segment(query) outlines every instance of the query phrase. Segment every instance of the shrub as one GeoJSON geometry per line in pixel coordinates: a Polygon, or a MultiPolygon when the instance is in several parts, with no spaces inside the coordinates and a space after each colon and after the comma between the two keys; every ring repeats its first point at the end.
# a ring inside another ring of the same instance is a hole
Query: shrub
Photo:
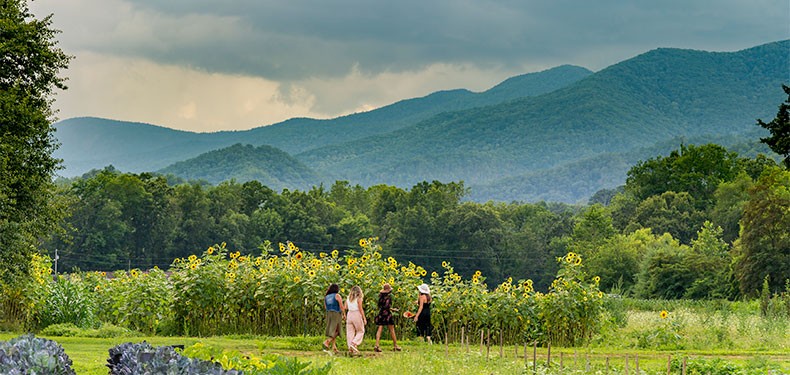
{"type": "Polygon", "coordinates": [[[62,347],[53,341],[41,338],[36,338],[31,334],[27,334],[13,339],[7,342],[0,342],[0,373],[8,375],[35,374],[62,375],[71,375],[76,374],[72,368],[72,362],[66,354],[62,347]]]}

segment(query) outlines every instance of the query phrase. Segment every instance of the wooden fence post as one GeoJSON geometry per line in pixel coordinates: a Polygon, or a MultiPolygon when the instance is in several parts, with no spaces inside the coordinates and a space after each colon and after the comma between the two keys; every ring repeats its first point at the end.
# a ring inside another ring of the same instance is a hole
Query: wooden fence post
{"type": "Polygon", "coordinates": [[[551,366],[551,359],[550,361],[551,355],[551,345],[550,340],[547,344],[547,368],[550,368],[551,366]]]}
{"type": "Polygon", "coordinates": [[[639,366],[639,359],[638,354],[639,353],[635,354],[635,373],[638,375],[640,373],[639,366]]]}
{"type": "Polygon", "coordinates": [[[682,375],[686,375],[687,361],[687,357],[685,357],[683,358],[682,367],[682,375]]]}
{"type": "Polygon", "coordinates": [[[605,374],[609,375],[609,359],[608,354],[605,358],[605,364],[606,370],[605,374]]]}
{"type": "Polygon", "coordinates": [[[533,354],[533,374],[535,374],[537,373],[536,368],[536,363],[537,363],[536,359],[537,345],[537,341],[534,341],[533,354]]]}
{"type": "Polygon", "coordinates": [[[563,357],[563,353],[560,349],[559,356],[559,369],[560,373],[562,373],[564,365],[563,357]]]}
{"type": "Polygon", "coordinates": [[[668,357],[667,366],[667,375],[670,375],[671,373],[671,361],[672,357],[671,353],[668,357]]]}

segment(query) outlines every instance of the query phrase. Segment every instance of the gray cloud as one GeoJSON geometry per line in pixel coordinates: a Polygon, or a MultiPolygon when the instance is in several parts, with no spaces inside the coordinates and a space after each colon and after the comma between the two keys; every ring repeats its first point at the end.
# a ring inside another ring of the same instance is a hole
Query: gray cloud
{"type": "Polygon", "coordinates": [[[129,0],[127,12],[136,14],[134,21],[124,20],[109,31],[110,39],[99,35],[81,39],[82,46],[97,52],[141,56],[163,63],[186,65],[212,72],[252,75],[277,80],[299,80],[314,77],[338,77],[348,74],[354,66],[364,74],[418,70],[435,63],[495,66],[509,70],[525,65],[556,65],[568,63],[599,69],[635,54],[659,47],[733,50],[790,37],[790,4],[786,0],[626,1],[617,0],[585,1],[556,0],[542,1],[403,0],[383,2],[364,0],[323,1],[287,1],[129,0]]]}

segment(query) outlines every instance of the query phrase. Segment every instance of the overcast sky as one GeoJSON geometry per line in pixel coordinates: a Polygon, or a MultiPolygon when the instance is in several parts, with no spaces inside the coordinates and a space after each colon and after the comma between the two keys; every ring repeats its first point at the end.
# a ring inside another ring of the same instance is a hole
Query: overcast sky
{"type": "Polygon", "coordinates": [[[66,72],[69,89],[55,96],[60,120],[84,115],[148,123],[197,132],[253,128],[295,117],[329,118],[379,107],[406,98],[423,96],[435,91],[458,88],[482,91],[513,75],[534,72],[564,64],[579,65],[595,71],[656,48],[669,47],[719,51],[734,51],[790,37],[790,0],[594,0],[512,0],[508,1],[458,0],[334,1],[262,0],[34,0],[29,7],[39,17],[52,13],[61,48],[75,58],[66,72]]]}

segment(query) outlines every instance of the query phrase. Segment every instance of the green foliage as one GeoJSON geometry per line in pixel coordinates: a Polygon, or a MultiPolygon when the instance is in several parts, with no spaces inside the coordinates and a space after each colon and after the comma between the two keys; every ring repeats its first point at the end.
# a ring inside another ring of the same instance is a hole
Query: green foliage
{"type": "Polygon", "coordinates": [[[576,346],[585,344],[601,329],[603,320],[603,293],[598,290],[599,277],[588,279],[583,269],[581,256],[572,252],[557,260],[562,264],[560,270],[548,293],[540,301],[540,311],[539,315],[543,323],[547,341],[562,346],[576,346]]]}
{"type": "Polygon", "coordinates": [[[6,342],[0,342],[0,373],[11,375],[38,374],[65,375],[72,375],[76,373],[72,368],[72,362],[62,347],[53,341],[36,337],[31,334],[27,334],[10,340],[6,342]]]}
{"type": "Polygon", "coordinates": [[[776,168],[767,168],[749,191],[749,200],[744,207],[743,217],[740,222],[741,226],[740,238],[734,243],[733,268],[736,279],[738,280],[741,294],[752,296],[757,294],[766,275],[770,276],[770,290],[779,292],[784,286],[785,280],[790,279],[790,247],[790,171],[776,168]]]}
{"type": "Polygon", "coordinates": [[[57,47],[51,16],[40,19],[34,18],[25,0],[9,0],[0,9],[0,28],[3,32],[3,41],[0,45],[0,208],[0,268],[0,284],[13,284],[14,280],[27,277],[29,272],[27,259],[31,256],[39,242],[53,227],[62,214],[59,206],[52,201],[53,188],[52,178],[59,165],[59,160],[51,156],[57,145],[50,122],[53,113],[51,109],[51,95],[56,88],[65,89],[64,79],[58,76],[59,71],[66,68],[70,58],[57,47]]]}
{"type": "Polygon", "coordinates": [[[629,170],[626,189],[633,192],[638,199],[643,200],[669,192],[679,193],[684,192],[689,194],[696,208],[703,209],[710,207],[713,201],[713,193],[720,183],[734,179],[739,169],[737,154],[728,151],[723,147],[712,143],[698,147],[693,145],[686,146],[682,145],[679,151],[674,151],[667,157],[660,157],[639,163],[629,170]]]}
{"type": "Polygon", "coordinates": [[[71,323],[82,328],[90,328],[97,324],[97,309],[95,297],[89,288],[79,277],[79,275],[71,275],[68,279],[63,276],[59,276],[55,282],[47,284],[46,289],[47,296],[42,310],[37,311],[36,316],[39,327],[46,327],[53,324],[71,323]]]}
{"type": "Polygon", "coordinates": [[[651,244],[641,261],[635,287],[635,296],[642,298],[678,299],[683,297],[688,287],[693,281],[693,276],[684,261],[689,248],[680,244],[666,233],[651,244]]]}
{"type": "Polygon", "coordinates": [[[771,134],[769,137],[761,138],[761,142],[765,143],[776,153],[784,156],[784,164],[786,168],[790,169],[790,88],[782,83],[782,90],[789,96],[784,102],[780,104],[776,117],[768,123],[758,119],[758,125],[768,130],[771,134]]]}

